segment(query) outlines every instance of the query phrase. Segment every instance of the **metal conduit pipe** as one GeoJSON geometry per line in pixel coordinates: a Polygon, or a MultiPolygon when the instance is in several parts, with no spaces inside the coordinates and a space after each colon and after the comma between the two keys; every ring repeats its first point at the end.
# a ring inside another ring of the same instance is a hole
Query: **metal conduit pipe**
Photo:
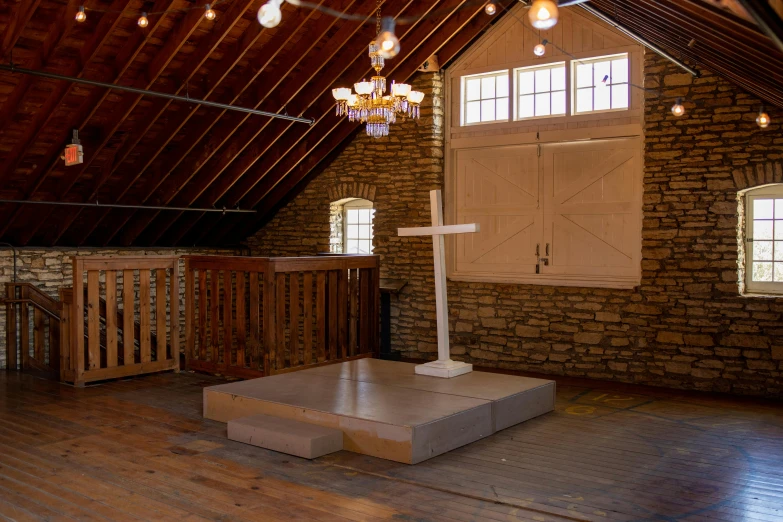
{"type": "Polygon", "coordinates": [[[142,95],[164,98],[177,101],[202,105],[210,107],[281,119],[313,125],[315,120],[306,118],[292,116],[215,102],[170,94],[138,88],[79,78],[17,67],[12,63],[8,65],[0,64],[0,70],[58,80],[129,92],[142,95]]]}
{"type": "Polygon", "coordinates": [[[43,205],[54,206],[69,206],[99,208],[112,208],[137,210],[176,211],[187,211],[211,213],[221,213],[225,214],[234,213],[255,213],[258,211],[252,209],[208,208],[177,207],[165,206],[153,206],[112,204],[69,202],[47,201],[25,200],[0,199],[0,203],[13,204],[43,205]]]}
{"type": "Polygon", "coordinates": [[[684,63],[654,44],[643,38],[637,35],[630,30],[619,24],[596,9],[585,3],[580,3],[579,6],[594,16],[615,28],[634,40],[675,64],[695,77],[699,77],[700,73],[684,63]]]}

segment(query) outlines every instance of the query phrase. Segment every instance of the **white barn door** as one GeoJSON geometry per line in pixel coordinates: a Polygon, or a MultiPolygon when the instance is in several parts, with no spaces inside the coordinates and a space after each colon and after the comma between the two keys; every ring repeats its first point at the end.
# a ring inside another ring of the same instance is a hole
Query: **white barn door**
{"type": "Polygon", "coordinates": [[[622,138],[618,139],[544,145],[541,158],[543,165],[544,248],[549,250],[549,264],[542,267],[542,273],[559,276],[578,277],[583,276],[597,280],[637,280],[640,268],[641,232],[640,214],[641,200],[640,172],[641,168],[641,146],[639,138],[622,138]]]}

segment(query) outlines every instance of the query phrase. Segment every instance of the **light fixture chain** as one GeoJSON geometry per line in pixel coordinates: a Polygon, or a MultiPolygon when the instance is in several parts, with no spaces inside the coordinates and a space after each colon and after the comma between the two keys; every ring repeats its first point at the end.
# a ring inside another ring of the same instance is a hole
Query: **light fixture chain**
{"type": "Polygon", "coordinates": [[[381,12],[381,8],[382,0],[377,0],[377,6],[376,27],[376,35],[379,35],[381,32],[381,18],[382,20],[381,12]]]}

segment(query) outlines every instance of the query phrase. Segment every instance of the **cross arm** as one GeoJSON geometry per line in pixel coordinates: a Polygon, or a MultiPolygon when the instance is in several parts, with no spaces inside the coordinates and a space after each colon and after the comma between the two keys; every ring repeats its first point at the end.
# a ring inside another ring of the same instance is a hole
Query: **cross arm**
{"type": "Polygon", "coordinates": [[[480,228],[478,223],[472,223],[468,224],[451,225],[427,227],[398,228],[398,236],[424,236],[441,235],[479,232],[480,228]]]}

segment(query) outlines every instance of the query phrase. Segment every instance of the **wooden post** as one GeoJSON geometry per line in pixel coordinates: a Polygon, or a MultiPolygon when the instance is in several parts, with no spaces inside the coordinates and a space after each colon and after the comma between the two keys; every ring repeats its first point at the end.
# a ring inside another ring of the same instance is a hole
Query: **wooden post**
{"type": "Polygon", "coordinates": [[[116,271],[109,269],[106,273],[106,341],[107,367],[113,367],[117,365],[118,330],[117,325],[117,304],[116,281],[116,271]]]}
{"type": "Polygon", "coordinates": [[[227,367],[231,366],[232,362],[233,331],[232,320],[233,299],[232,286],[232,270],[223,270],[223,326],[224,332],[223,345],[223,364],[227,367]]]}
{"type": "Polygon", "coordinates": [[[245,368],[246,332],[245,297],[245,272],[239,269],[236,273],[236,305],[235,309],[236,317],[236,337],[237,341],[236,352],[236,365],[241,368],[245,368]]]}
{"type": "Polygon", "coordinates": [[[83,279],[84,261],[75,257],[73,261],[73,305],[71,317],[72,324],[71,351],[71,359],[74,370],[74,385],[80,387],[84,386],[85,361],[84,342],[84,283],[83,279]]]}
{"type": "Polygon", "coordinates": [[[123,339],[124,365],[135,364],[135,285],[134,270],[126,268],[123,272],[123,339]]]}
{"type": "MultiPolygon", "coordinates": [[[[156,361],[163,361],[168,359],[167,348],[167,311],[166,302],[167,298],[166,285],[166,281],[167,269],[155,269],[156,278],[155,285],[156,289],[155,310],[156,344],[156,361]]],[[[170,327],[173,328],[173,322],[170,327]]]]}
{"type": "Polygon", "coordinates": [[[176,361],[176,371],[180,370],[180,317],[179,284],[179,259],[173,259],[171,270],[171,278],[169,283],[170,305],[170,316],[169,320],[170,326],[170,339],[171,357],[176,361]]]}
{"type": "Polygon", "coordinates": [[[290,366],[294,367],[299,365],[299,323],[300,319],[299,300],[299,282],[298,280],[299,272],[289,272],[289,356],[290,366]]]}
{"type": "MultiPolygon", "coordinates": [[[[195,316],[196,312],[195,305],[195,280],[192,268],[190,266],[190,261],[186,257],[185,262],[185,360],[186,370],[189,366],[190,358],[195,356],[195,316]]],[[[172,276],[172,284],[174,279],[172,276]]]]}
{"type": "Polygon", "coordinates": [[[326,273],[323,271],[318,271],[316,275],[317,290],[316,299],[316,323],[317,329],[316,333],[317,353],[317,362],[320,363],[326,361],[326,311],[327,307],[326,294],[326,273]]]}
{"type": "Polygon", "coordinates": [[[276,357],[275,304],[275,277],[274,268],[272,263],[267,263],[263,275],[263,330],[264,338],[263,357],[264,375],[271,375],[273,372],[271,363],[276,357]]]}
{"type": "Polygon", "coordinates": [[[20,344],[21,366],[23,370],[28,369],[29,365],[30,347],[30,341],[29,306],[27,302],[23,302],[28,298],[27,292],[27,288],[23,286],[20,291],[20,298],[24,301],[20,303],[20,319],[19,323],[20,331],[20,344]]]}
{"type": "Polygon", "coordinates": [[[88,331],[88,369],[95,369],[100,367],[100,300],[99,271],[95,270],[87,270],[87,283],[88,331]]]}
{"type": "Polygon", "coordinates": [[[219,327],[220,321],[219,317],[220,311],[219,286],[220,270],[210,269],[210,327],[211,361],[216,367],[219,363],[219,327]]]}
{"type": "Polygon", "coordinates": [[[303,299],[304,313],[303,336],[303,361],[304,365],[308,365],[312,364],[313,346],[312,332],[313,320],[313,275],[311,271],[306,271],[303,276],[303,299]]]}
{"type": "Polygon", "coordinates": [[[248,363],[251,368],[255,370],[262,370],[263,366],[259,358],[259,348],[261,343],[260,332],[260,307],[259,284],[259,274],[255,271],[251,271],[249,277],[250,295],[249,299],[250,305],[249,313],[250,333],[250,360],[248,363]]]}
{"type": "Polygon", "coordinates": [[[33,350],[35,361],[41,365],[45,365],[46,356],[45,323],[45,319],[44,312],[40,309],[36,307],[33,307],[33,350]]]}
{"type": "Polygon", "coordinates": [[[150,268],[142,267],[139,271],[140,279],[139,296],[140,306],[139,304],[140,314],[140,355],[141,363],[151,362],[151,314],[150,291],[150,268]]]}
{"type": "Polygon", "coordinates": [[[198,305],[198,340],[199,350],[198,359],[202,361],[207,361],[207,306],[208,300],[207,277],[207,270],[202,268],[198,270],[198,291],[197,295],[198,305]]]}
{"type": "Polygon", "coordinates": [[[277,360],[276,370],[279,371],[285,368],[285,329],[286,309],[285,305],[286,289],[286,279],[287,273],[276,273],[276,321],[275,325],[276,333],[276,349],[277,360]]]}
{"type": "MultiPolygon", "coordinates": [[[[17,332],[17,303],[6,303],[6,329],[7,333],[6,344],[6,358],[7,370],[12,371],[18,370],[18,366],[17,351],[18,347],[17,332]]],[[[6,285],[6,297],[12,300],[16,298],[16,286],[10,283],[6,285]]]]}

